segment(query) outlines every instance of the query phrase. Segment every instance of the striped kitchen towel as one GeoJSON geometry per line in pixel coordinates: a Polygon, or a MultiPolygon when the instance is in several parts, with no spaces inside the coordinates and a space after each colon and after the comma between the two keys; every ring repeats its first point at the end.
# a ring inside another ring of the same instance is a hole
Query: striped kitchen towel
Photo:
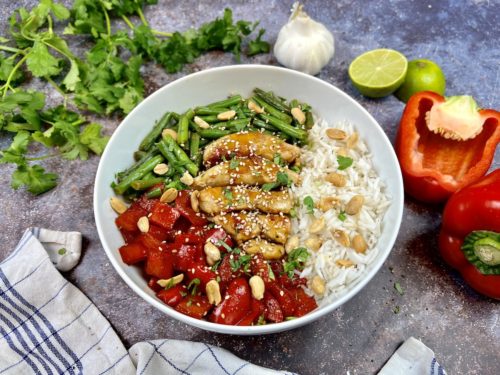
{"type": "Polygon", "coordinates": [[[241,375],[270,374],[292,374],[285,372],[266,369],[242,360],[223,349],[209,345],[177,340],[163,340],[137,343],[128,352],[109,323],[85,295],[61,276],[57,269],[67,271],[76,265],[80,257],[81,234],[76,232],[60,232],[37,228],[31,228],[26,231],[18,245],[11,255],[0,263],[0,333],[2,337],[0,343],[0,374],[89,374],[139,374],[143,375],[164,374],[236,374],[241,375]]]}

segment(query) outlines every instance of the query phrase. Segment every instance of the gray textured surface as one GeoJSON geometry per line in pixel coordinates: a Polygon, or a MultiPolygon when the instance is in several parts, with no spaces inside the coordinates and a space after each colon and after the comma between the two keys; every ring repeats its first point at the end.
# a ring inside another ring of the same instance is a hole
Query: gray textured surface
{"type": "MultiPolygon", "coordinates": [[[[93,179],[99,159],[95,157],[86,162],[51,160],[46,167],[60,173],[61,181],[57,189],[35,199],[22,191],[12,192],[9,186],[11,168],[0,164],[0,225],[3,229],[0,260],[10,252],[27,226],[39,226],[56,229],[81,231],[84,236],[84,255],[78,267],[66,276],[90,298],[110,321],[127,346],[142,340],[162,338],[174,338],[201,341],[222,346],[259,365],[290,370],[305,374],[364,374],[375,373],[399,345],[409,336],[417,337],[434,350],[439,361],[450,374],[500,374],[500,303],[479,296],[464,285],[459,276],[443,265],[437,254],[437,234],[439,229],[441,208],[426,206],[407,199],[402,227],[395,246],[386,263],[370,284],[344,306],[313,324],[290,332],[260,337],[233,337],[204,332],[170,319],[145,303],[127,287],[110,265],[97,237],[92,208],[93,179]],[[398,281],[406,292],[401,297],[392,287],[398,281]],[[399,315],[392,312],[395,305],[400,307],[399,315]]],[[[312,17],[326,24],[335,36],[336,56],[318,76],[353,96],[376,118],[392,141],[404,105],[391,96],[381,100],[371,100],[361,97],[350,84],[347,74],[348,63],[361,52],[380,47],[399,49],[409,58],[430,58],[441,65],[448,79],[447,95],[472,94],[482,107],[500,109],[500,63],[500,2],[495,0],[403,1],[359,1],[305,1],[305,8],[312,17]]],[[[274,41],[280,26],[286,22],[291,2],[255,0],[246,1],[180,2],[159,0],[159,5],[146,11],[146,16],[156,28],[163,30],[182,30],[219,16],[226,5],[233,9],[235,18],[260,19],[269,40],[274,41]]],[[[169,76],[154,66],[148,66],[145,75],[149,92],[192,71],[234,63],[231,56],[215,52],[204,56],[178,74],[169,76]]],[[[0,24],[4,25],[10,12],[20,4],[30,5],[35,1],[12,1],[0,0],[0,24]]],[[[242,62],[276,64],[272,55],[263,55],[242,62]]],[[[118,118],[105,121],[107,133],[111,134],[119,122],[118,118]]],[[[7,146],[7,139],[0,139],[0,146],[7,146]]],[[[500,167],[498,151],[494,167],[500,167]]]]}

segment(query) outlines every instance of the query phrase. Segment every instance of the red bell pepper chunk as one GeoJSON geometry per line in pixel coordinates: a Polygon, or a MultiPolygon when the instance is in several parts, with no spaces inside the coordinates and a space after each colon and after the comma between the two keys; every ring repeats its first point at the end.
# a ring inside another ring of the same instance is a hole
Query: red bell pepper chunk
{"type": "Polygon", "coordinates": [[[189,295],[182,299],[180,303],[175,306],[175,310],[192,317],[198,319],[200,319],[207,315],[210,310],[212,306],[208,301],[207,297],[198,295],[193,296],[189,295]]]}
{"type": "Polygon", "coordinates": [[[200,289],[205,290],[206,285],[210,280],[214,280],[217,276],[215,272],[211,270],[211,268],[203,264],[199,263],[194,263],[192,262],[186,272],[186,274],[189,280],[198,279],[200,280],[200,289]]]}
{"type": "MultiPolygon", "coordinates": [[[[406,106],[400,122],[395,144],[395,148],[403,175],[405,192],[419,200],[431,203],[436,203],[444,201],[454,192],[480,179],[488,170],[492,162],[496,148],[500,140],[500,112],[492,110],[470,110],[470,116],[464,116],[460,109],[465,106],[459,103],[459,112],[452,106],[446,107],[450,100],[432,92],[421,92],[412,96],[406,106]],[[478,133],[469,139],[463,140],[467,124],[474,129],[479,123],[478,133]]],[[[469,103],[466,99],[465,104],[469,103]]]]}
{"type": "Polygon", "coordinates": [[[170,231],[167,230],[160,226],[150,223],[149,229],[147,233],[152,237],[161,242],[162,241],[168,240],[168,239],[170,235],[170,231]]]}
{"type": "Polygon", "coordinates": [[[281,286],[273,282],[269,282],[265,284],[266,286],[266,291],[269,291],[272,295],[278,302],[284,317],[290,317],[294,316],[296,308],[296,302],[290,292],[281,286]]]}
{"type": "Polygon", "coordinates": [[[264,281],[265,282],[271,282],[272,280],[270,276],[270,267],[268,263],[263,257],[262,253],[257,253],[252,256],[250,264],[250,268],[252,275],[256,275],[261,277],[264,281]]]}
{"type": "Polygon", "coordinates": [[[168,289],[162,289],[157,292],[156,296],[166,304],[172,307],[177,306],[182,300],[187,293],[187,288],[183,284],[178,284],[168,289]]]}
{"type": "Polygon", "coordinates": [[[122,235],[123,239],[124,239],[125,243],[133,243],[136,238],[139,233],[140,235],[140,232],[138,230],[130,231],[120,228],[119,230],[122,235]]]}
{"type": "Polygon", "coordinates": [[[249,285],[246,279],[241,277],[233,280],[229,285],[221,303],[215,307],[209,317],[210,321],[221,324],[234,325],[243,319],[248,314],[251,309],[251,293],[249,285]]]}
{"type": "Polygon", "coordinates": [[[224,229],[220,228],[213,228],[209,230],[205,233],[204,243],[209,241],[216,245],[221,252],[227,252],[227,248],[221,243],[225,243],[229,247],[233,247],[234,243],[231,237],[227,233],[224,229]]]}
{"type": "Polygon", "coordinates": [[[175,206],[182,216],[190,222],[194,226],[202,226],[208,223],[208,222],[204,215],[200,213],[197,213],[192,209],[190,199],[190,192],[186,190],[181,190],[183,191],[179,191],[178,195],[175,201],[175,206]]]}
{"type": "Polygon", "coordinates": [[[175,241],[174,241],[177,246],[180,246],[186,244],[190,244],[194,245],[203,243],[204,242],[202,237],[198,235],[191,233],[182,233],[175,236],[175,241]]]}
{"type": "Polygon", "coordinates": [[[278,301],[274,298],[272,294],[267,291],[264,293],[264,297],[263,301],[265,306],[264,315],[266,321],[277,323],[284,321],[284,316],[278,301]]]}
{"type": "Polygon", "coordinates": [[[148,281],[148,286],[156,293],[163,289],[157,282],[159,279],[156,277],[150,277],[148,281]]]}
{"type": "Polygon", "coordinates": [[[439,247],[441,255],[448,264],[459,271],[467,283],[478,292],[495,299],[500,299],[500,169],[497,169],[477,182],[456,192],[448,201],[443,212],[442,225],[439,237],[439,247]]]}
{"type": "Polygon", "coordinates": [[[118,216],[115,221],[117,226],[120,230],[122,229],[134,233],[139,233],[139,230],[137,226],[137,222],[142,216],[146,216],[148,212],[144,209],[140,207],[137,203],[134,203],[123,213],[118,216]]]}
{"type": "Polygon", "coordinates": [[[172,253],[171,245],[163,244],[156,248],[149,249],[146,262],[145,269],[146,274],[156,277],[160,279],[168,279],[174,275],[174,270],[173,265],[174,261],[174,257],[172,253]]]}
{"type": "Polygon", "coordinates": [[[147,256],[147,248],[143,245],[141,241],[135,241],[131,243],[126,244],[119,248],[120,255],[124,263],[128,265],[132,265],[142,261],[146,260],[147,256]]]}
{"type": "Polygon", "coordinates": [[[148,212],[151,212],[153,208],[159,200],[160,199],[151,199],[146,196],[147,195],[143,195],[137,199],[134,203],[135,204],[140,207],[144,210],[148,212]]]}
{"type": "Polygon", "coordinates": [[[149,217],[149,221],[162,227],[167,230],[172,230],[177,220],[180,216],[180,212],[176,209],[168,205],[169,204],[162,203],[158,201],[154,206],[149,217]]]}
{"type": "Polygon", "coordinates": [[[298,317],[305,315],[317,308],[317,304],[315,300],[312,296],[307,295],[305,291],[302,288],[298,287],[296,288],[289,289],[290,294],[292,295],[296,302],[295,316],[298,317]]]}
{"type": "Polygon", "coordinates": [[[194,264],[203,262],[203,250],[201,244],[193,245],[186,244],[182,245],[174,245],[175,248],[172,251],[174,255],[174,268],[181,271],[186,272],[194,264]]]}
{"type": "Polygon", "coordinates": [[[252,298],[251,303],[251,309],[249,313],[239,321],[236,325],[243,326],[249,326],[257,322],[259,317],[263,314],[264,314],[265,307],[263,301],[252,298]]]}

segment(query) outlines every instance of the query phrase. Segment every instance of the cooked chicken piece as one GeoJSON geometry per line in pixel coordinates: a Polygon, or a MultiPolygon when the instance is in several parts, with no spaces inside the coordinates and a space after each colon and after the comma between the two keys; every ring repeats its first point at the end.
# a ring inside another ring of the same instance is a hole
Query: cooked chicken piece
{"type": "Polygon", "coordinates": [[[247,185],[261,185],[277,181],[277,176],[279,172],[286,173],[289,179],[295,183],[299,182],[299,175],[285,167],[281,167],[266,159],[258,157],[252,157],[250,158],[238,158],[223,162],[207,170],[194,179],[194,183],[190,187],[197,189],[201,189],[205,187],[212,186],[247,185]]]}
{"type": "Polygon", "coordinates": [[[200,210],[210,215],[216,215],[222,212],[226,212],[246,210],[258,210],[268,213],[281,213],[285,214],[289,213],[293,206],[293,201],[289,191],[274,191],[266,192],[239,186],[231,187],[212,187],[201,190],[198,198],[200,210]]]}
{"type": "Polygon", "coordinates": [[[266,215],[255,212],[235,212],[216,216],[211,219],[219,225],[239,243],[259,236],[260,235],[274,242],[284,244],[286,241],[291,229],[291,222],[289,218],[283,215],[278,215],[268,214],[266,215]]]}
{"type": "Polygon", "coordinates": [[[242,248],[245,252],[249,254],[253,254],[262,253],[264,259],[269,260],[277,260],[281,259],[285,252],[284,246],[282,245],[269,242],[260,238],[255,238],[257,239],[252,239],[242,244],[242,248]]]}
{"type": "Polygon", "coordinates": [[[278,153],[282,160],[287,163],[292,163],[300,154],[300,148],[296,146],[288,144],[283,140],[277,137],[257,132],[251,132],[249,133],[236,133],[225,136],[218,139],[206,146],[203,156],[204,163],[208,166],[212,166],[218,163],[224,158],[229,159],[234,156],[239,157],[243,157],[260,156],[269,160],[273,160],[278,153]]]}

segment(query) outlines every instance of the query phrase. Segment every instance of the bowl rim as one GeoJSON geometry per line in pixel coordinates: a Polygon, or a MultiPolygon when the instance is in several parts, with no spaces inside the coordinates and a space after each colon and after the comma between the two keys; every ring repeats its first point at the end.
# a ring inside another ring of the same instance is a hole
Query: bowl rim
{"type": "MultiPolygon", "coordinates": [[[[404,204],[403,182],[401,173],[397,174],[397,186],[391,186],[399,194],[400,200],[395,202],[396,197],[391,197],[393,203],[397,208],[395,220],[395,224],[387,243],[387,250],[376,257],[370,268],[353,286],[338,298],[328,304],[301,317],[288,321],[258,326],[239,326],[219,324],[193,318],[178,312],[147,293],[129,277],[125,271],[125,267],[131,267],[121,263],[112,255],[113,249],[109,248],[103,231],[102,220],[99,208],[101,184],[99,180],[104,179],[103,172],[103,165],[111,149],[106,147],[100,159],[94,182],[93,208],[96,226],[100,242],[105,251],[106,255],[119,275],[132,290],[145,301],[169,316],[186,324],[209,331],[226,334],[245,335],[255,335],[275,333],[293,329],[310,323],[330,313],[348,301],[367,285],[380,269],[393,249],[398,234],[402,219],[404,204]]],[[[111,136],[109,143],[125,128],[120,125],[140,110],[143,104],[175,86],[181,85],[184,81],[226,70],[257,70],[283,72],[287,74],[299,76],[312,80],[316,84],[328,86],[345,99],[351,102],[359,110],[378,126],[383,141],[388,148],[395,165],[399,166],[393,146],[381,126],[369,112],[359,103],[346,93],[332,84],[310,75],[286,68],[269,65],[241,64],[210,68],[186,75],[163,86],[147,97],[140,103],[122,120],[111,136]]]]}

